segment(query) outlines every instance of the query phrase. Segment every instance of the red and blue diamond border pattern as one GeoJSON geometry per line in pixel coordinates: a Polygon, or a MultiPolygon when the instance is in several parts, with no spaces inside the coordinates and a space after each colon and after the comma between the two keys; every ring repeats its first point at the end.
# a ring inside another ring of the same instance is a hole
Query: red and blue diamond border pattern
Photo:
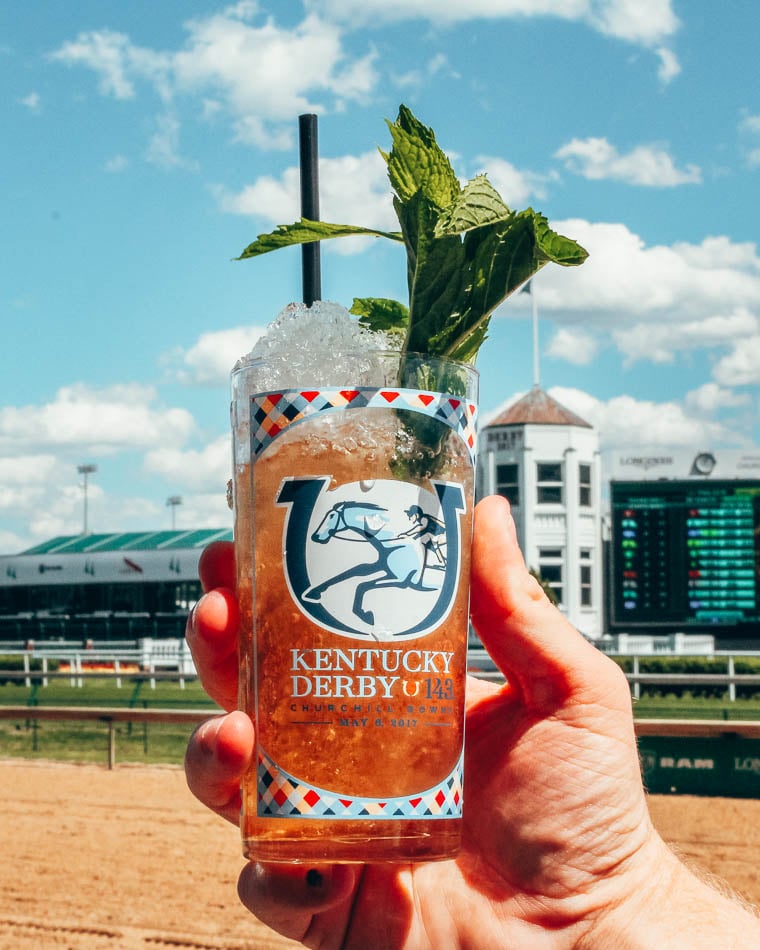
{"type": "Polygon", "coordinates": [[[309,784],[280,769],[263,751],[259,751],[257,769],[258,817],[311,819],[393,819],[398,820],[421,819],[454,819],[462,816],[463,754],[448,777],[434,787],[412,795],[387,798],[374,798],[347,796],[309,784]]]}
{"type": "Polygon", "coordinates": [[[286,390],[256,394],[251,397],[251,451],[254,461],[269,444],[289,426],[320,412],[361,408],[388,408],[410,410],[439,420],[456,431],[466,444],[474,465],[476,448],[477,406],[473,403],[453,395],[399,388],[379,388],[361,387],[356,389],[342,388],[326,388],[318,390],[286,390]]]}

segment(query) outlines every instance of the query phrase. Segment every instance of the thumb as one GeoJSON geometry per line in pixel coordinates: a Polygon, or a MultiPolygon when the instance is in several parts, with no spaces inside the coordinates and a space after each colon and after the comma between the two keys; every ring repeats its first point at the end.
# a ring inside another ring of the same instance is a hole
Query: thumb
{"type": "Polygon", "coordinates": [[[609,684],[609,660],[580,634],[548,599],[537,580],[529,573],[518,545],[515,526],[507,500],[499,496],[488,496],[476,506],[472,559],[471,615],[473,624],[489,654],[513,687],[518,687],[528,705],[543,707],[561,702],[572,692],[594,691],[595,685],[609,684]]]}

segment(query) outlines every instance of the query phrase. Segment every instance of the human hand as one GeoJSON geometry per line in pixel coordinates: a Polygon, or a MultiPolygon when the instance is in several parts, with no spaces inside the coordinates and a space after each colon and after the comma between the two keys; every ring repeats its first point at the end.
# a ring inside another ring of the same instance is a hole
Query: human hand
{"type": "MultiPolygon", "coordinates": [[[[492,657],[507,679],[504,685],[468,680],[463,851],[455,860],[434,863],[320,866],[248,864],[241,873],[238,890],[243,903],[260,919],[286,936],[318,947],[428,948],[509,946],[526,948],[600,946],[596,938],[646,908],[647,896],[672,885],[675,860],[652,828],[641,783],[627,681],[616,665],[580,636],[550,603],[525,567],[506,501],[494,496],[478,504],[475,517],[471,606],[473,623],[492,657]]],[[[233,547],[214,545],[201,558],[201,579],[207,591],[188,622],[188,640],[205,689],[227,709],[234,709],[237,678],[233,547]]],[[[245,713],[234,712],[200,726],[187,749],[186,768],[189,786],[203,803],[234,822],[239,815],[239,783],[252,758],[253,726],[245,713]]]]}

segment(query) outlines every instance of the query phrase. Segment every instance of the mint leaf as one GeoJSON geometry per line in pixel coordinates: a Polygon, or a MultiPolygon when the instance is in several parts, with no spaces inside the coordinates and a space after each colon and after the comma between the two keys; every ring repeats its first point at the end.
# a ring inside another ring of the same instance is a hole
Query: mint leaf
{"type": "Polygon", "coordinates": [[[382,153],[387,162],[390,184],[401,202],[409,202],[419,190],[440,209],[447,208],[462,190],[448,159],[437,143],[433,131],[420,123],[407,107],[401,105],[396,123],[388,123],[393,143],[393,147],[389,155],[382,153]]]}
{"type": "Polygon", "coordinates": [[[464,295],[468,277],[464,259],[464,247],[459,235],[435,238],[434,229],[438,214],[434,205],[419,192],[415,197],[400,209],[400,219],[407,249],[408,263],[409,306],[410,316],[405,348],[411,351],[441,356],[446,354],[436,346],[435,338],[439,331],[454,319],[457,302],[464,295]]]}
{"type": "Polygon", "coordinates": [[[435,224],[435,237],[464,233],[475,228],[503,221],[514,215],[488,180],[485,175],[479,175],[468,183],[462,191],[443,212],[435,224]]]}
{"type": "Polygon", "coordinates": [[[547,261],[551,261],[564,266],[576,266],[581,264],[588,258],[588,252],[574,241],[556,233],[549,226],[548,222],[544,216],[531,211],[536,217],[536,235],[541,253],[545,256],[547,261]]]}
{"type": "Polygon", "coordinates": [[[341,225],[303,219],[290,225],[279,225],[275,231],[258,236],[254,242],[247,246],[236,260],[242,260],[258,256],[288,246],[314,242],[332,238],[355,236],[377,236],[399,241],[403,238],[398,232],[389,232],[349,225],[341,225]]]}
{"type": "Polygon", "coordinates": [[[354,298],[350,312],[360,318],[359,323],[372,331],[379,331],[406,336],[409,319],[409,311],[405,305],[395,300],[383,298],[354,298]]]}
{"type": "MultiPolygon", "coordinates": [[[[415,350],[425,337],[431,341],[428,352],[467,362],[474,362],[479,348],[486,337],[491,314],[512,293],[550,261],[561,264],[581,263],[588,255],[575,242],[551,231],[545,218],[531,209],[516,214],[511,213],[508,219],[470,229],[459,245],[457,267],[461,279],[444,287],[438,300],[430,300],[430,294],[412,300],[408,346],[415,350]],[[444,321],[439,318],[442,311],[449,311],[449,319],[444,321]]],[[[427,245],[419,245],[417,268],[423,272],[431,263],[419,255],[427,252],[427,245]]],[[[434,240],[440,242],[460,239],[442,237],[434,240]]],[[[457,253],[452,248],[448,251],[452,256],[457,253]]],[[[434,293],[436,288],[430,285],[428,289],[434,293]]]]}

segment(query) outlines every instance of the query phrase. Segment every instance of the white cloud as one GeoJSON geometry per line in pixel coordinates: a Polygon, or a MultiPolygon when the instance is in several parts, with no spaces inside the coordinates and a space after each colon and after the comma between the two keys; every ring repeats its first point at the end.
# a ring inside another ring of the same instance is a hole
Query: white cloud
{"type": "Polygon", "coordinates": [[[745,112],[740,120],[738,128],[742,150],[746,164],[751,168],[760,167],[760,115],[745,112]]]}
{"type": "Polygon", "coordinates": [[[713,382],[708,382],[698,388],[687,393],[685,397],[685,404],[688,408],[701,413],[712,414],[721,410],[750,405],[752,400],[749,394],[737,394],[730,389],[724,388],[713,382]]]}
{"type": "Polygon", "coordinates": [[[147,472],[161,475],[168,483],[180,485],[184,491],[218,491],[220,498],[224,496],[226,485],[231,473],[231,446],[229,434],[209,442],[200,450],[165,447],[154,448],[145,454],[144,468],[147,472]]]}
{"type": "Polygon", "coordinates": [[[599,341],[595,336],[584,330],[572,328],[560,328],[553,336],[546,350],[548,356],[561,359],[578,366],[590,364],[596,356],[599,346],[599,341]]]}
{"type": "Polygon", "coordinates": [[[180,150],[180,122],[173,113],[164,113],[156,118],[155,123],[156,129],[149,142],[146,152],[146,158],[150,163],[166,169],[181,167],[196,170],[197,164],[182,157],[180,150]]]}
{"type": "Polygon", "coordinates": [[[446,55],[439,52],[432,57],[428,62],[426,68],[427,75],[431,77],[438,76],[442,73],[456,78],[460,78],[460,74],[452,69],[451,65],[446,55]]]}
{"type": "Polygon", "coordinates": [[[52,60],[61,62],[69,66],[85,66],[94,71],[99,78],[99,88],[102,93],[121,100],[132,99],[135,95],[135,81],[149,81],[165,99],[170,95],[169,76],[171,62],[170,55],[134,45],[126,34],[108,30],[80,32],[76,40],[67,42],[50,55],[52,60]]]}
{"type": "Polygon", "coordinates": [[[660,61],[660,65],[658,69],[658,79],[665,85],[674,79],[681,71],[681,67],[675,54],[670,49],[663,47],[659,47],[656,51],[660,61]]]}
{"type": "Polygon", "coordinates": [[[271,150],[289,150],[293,144],[293,130],[288,126],[277,127],[267,123],[258,116],[249,114],[233,121],[234,141],[246,145],[252,145],[262,149],[271,150]]]}
{"type": "Polygon", "coordinates": [[[672,245],[648,245],[623,224],[589,222],[579,219],[551,222],[556,230],[580,242],[589,252],[589,259],[579,268],[546,267],[536,278],[533,286],[543,310],[562,312],[562,320],[571,323],[579,317],[597,325],[625,327],[644,322],[662,324],[664,320],[676,324],[734,312],[743,307],[752,312],[760,311],[760,258],[752,242],[735,243],[723,236],[706,238],[698,244],[679,242],[672,245]]]}
{"type": "MultiPolygon", "coordinates": [[[[292,144],[292,116],[301,113],[340,109],[346,101],[364,101],[378,83],[375,50],[352,56],[344,47],[341,27],[311,14],[291,29],[279,28],[272,16],[256,26],[253,22],[258,12],[256,4],[238,3],[214,14],[186,21],[187,38],[182,48],[172,51],[158,51],[136,45],[127,34],[107,30],[83,32],[50,55],[54,61],[89,68],[97,75],[101,93],[124,101],[135,97],[140,82],[151,87],[165,104],[176,103],[181,96],[199,96],[202,105],[196,112],[201,121],[212,121],[223,115],[230,121],[234,139],[267,148],[289,148],[292,144]]],[[[176,144],[179,131],[176,114],[159,118],[159,129],[148,151],[149,159],[167,167],[180,164],[176,144]]]]}
{"type": "MultiPolygon", "coordinates": [[[[336,223],[355,224],[385,230],[398,230],[398,222],[393,209],[385,163],[377,150],[355,156],[348,155],[337,158],[320,158],[319,168],[320,184],[320,218],[336,223]]],[[[251,215],[275,224],[298,220],[300,216],[299,171],[295,166],[285,170],[279,178],[263,176],[237,193],[231,193],[220,187],[215,189],[220,208],[229,213],[251,215]]],[[[368,240],[350,238],[332,242],[336,250],[345,252],[360,251],[368,247],[368,240]]]]}
{"type": "MultiPolygon", "coordinates": [[[[126,461],[126,455],[107,461],[88,482],[88,526],[90,531],[141,531],[170,526],[171,522],[165,501],[169,494],[180,494],[184,502],[177,514],[177,527],[229,527],[232,519],[226,503],[225,490],[231,464],[229,435],[212,441],[203,451],[187,452],[167,446],[157,449],[153,446],[143,461],[142,470],[153,477],[153,498],[138,494],[128,486],[126,491],[112,485],[114,474],[126,461]],[[166,486],[163,490],[154,486],[158,475],[166,486]]],[[[0,520],[7,526],[0,530],[0,550],[13,553],[55,536],[79,534],[83,527],[83,490],[74,462],[61,455],[37,454],[18,457],[10,467],[7,460],[0,460],[0,520]]]]}
{"type": "Polygon", "coordinates": [[[98,454],[110,454],[128,448],[145,448],[156,444],[181,445],[194,432],[195,424],[189,412],[178,408],[165,408],[157,404],[157,395],[154,388],[135,384],[118,385],[97,389],[81,383],[60,388],[53,401],[45,405],[11,406],[0,408],[0,451],[15,452],[68,449],[84,450],[98,454]]]}
{"type": "Polygon", "coordinates": [[[585,139],[574,139],[564,145],[555,153],[555,157],[561,159],[570,171],[592,180],[612,179],[635,185],[654,187],[669,187],[702,182],[701,170],[696,165],[688,165],[683,169],[678,169],[667,151],[657,145],[641,145],[622,155],[606,138],[590,137],[585,139]]]}
{"type": "Polygon", "coordinates": [[[732,314],[710,316],[698,321],[687,321],[679,323],[637,324],[627,329],[613,331],[613,336],[619,348],[629,360],[648,359],[656,363],[673,363],[676,351],[728,346],[733,339],[750,337],[760,329],[758,319],[746,310],[741,309],[732,314]]]}
{"type": "Polygon", "coordinates": [[[734,269],[752,274],[760,274],[760,259],[757,254],[757,245],[753,242],[734,243],[725,235],[707,236],[698,246],[682,242],[676,242],[673,246],[674,252],[690,266],[699,269],[734,269]]]}
{"type": "Polygon", "coordinates": [[[38,494],[57,474],[57,461],[55,455],[47,453],[43,454],[38,453],[7,458],[0,458],[0,510],[7,514],[13,514],[24,504],[30,493],[38,494]]]}
{"type": "Polygon", "coordinates": [[[119,385],[97,389],[78,384],[61,389],[48,405],[7,407],[0,411],[0,551],[19,551],[52,536],[81,533],[83,523],[82,479],[76,468],[83,461],[96,463],[99,470],[88,479],[88,527],[94,531],[145,530],[170,523],[164,504],[167,494],[182,493],[185,505],[183,510],[192,526],[227,526],[231,521],[224,498],[230,463],[229,435],[212,440],[199,451],[185,449],[190,438],[199,434],[188,411],[160,406],[153,388],[134,385],[119,385]],[[156,498],[145,495],[141,481],[150,481],[150,494],[165,492],[156,498]],[[161,476],[167,487],[156,489],[156,477],[161,476]]]}
{"type": "MultiPolygon", "coordinates": [[[[588,4],[584,17],[593,27],[608,35],[647,47],[653,46],[676,32],[679,26],[679,22],[672,5],[672,0],[600,0],[600,2],[588,4]]],[[[561,0],[557,0],[556,6],[561,5],[561,0]]]]}
{"type": "Polygon", "coordinates": [[[226,498],[226,475],[225,482],[214,490],[206,492],[183,492],[183,505],[177,514],[177,528],[232,528],[232,514],[227,505],[226,498]]]}
{"type": "Polygon", "coordinates": [[[614,448],[641,446],[691,447],[695,445],[741,444],[744,440],[725,425],[689,413],[686,408],[676,401],[657,402],[638,399],[628,395],[616,396],[606,401],[600,400],[580,390],[553,386],[549,391],[552,396],[597,428],[600,439],[600,447],[603,451],[614,448]]]}
{"type": "Polygon", "coordinates": [[[221,92],[228,107],[238,117],[254,115],[264,119],[289,119],[294,115],[317,107],[308,97],[310,92],[327,92],[351,99],[364,96],[374,86],[373,55],[354,60],[349,59],[342,48],[340,28],[311,15],[291,30],[279,28],[271,18],[258,28],[225,12],[205,18],[197,18],[186,24],[190,36],[185,48],[174,55],[174,75],[179,89],[221,92]]]}
{"type": "Polygon", "coordinates": [[[760,115],[754,114],[745,114],[741,120],[739,126],[740,132],[756,135],[760,135],[760,115]]]}
{"type": "MultiPolygon", "coordinates": [[[[88,530],[96,532],[152,530],[161,525],[170,526],[163,504],[147,498],[126,494],[108,493],[97,480],[88,483],[88,530]]],[[[69,477],[62,483],[51,486],[46,493],[35,500],[27,499],[27,514],[28,536],[25,540],[25,546],[60,535],[75,535],[81,533],[83,526],[83,493],[74,476],[73,480],[69,477]]]]}
{"type": "Polygon", "coordinates": [[[129,161],[127,157],[121,154],[118,154],[107,160],[104,167],[107,172],[116,174],[125,170],[129,167],[129,161]]]}
{"type": "MultiPolygon", "coordinates": [[[[135,98],[141,85],[152,89],[166,106],[184,96],[198,96],[201,104],[195,115],[202,122],[228,118],[234,139],[273,150],[292,147],[292,115],[342,109],[346,102],[364,102],[379,86],[378,51],[349,52],[344,41],[345,30],[356,26],[423,17],[440,26],[482,18],[552,17],[585,23],[604,34],[657,50],[661,78],[668,82],[679,70],[674,54],[664,44],[679,26],[669,0],[469,0],[378,0],[306,0],[307,16],[293,27],[279,27],[274,17],[265,18],[255,3],[236,3],[208,16],[194,16],[184,24],[187,36],[181,48],[160,51],[136,44],[127,34],[107,29],[83,31],[50,54],[53,61],[93,71],[102,94],[122,101],[135,98]]],[[[428,77],[452,69],[440,53],[424,67],[428,77]]],[[[412,70],[405,80],[418,82],[424,79],[423,70],[412,70]]]]}
{"type": "MultiPolygon", "coordinates": [[[[0,550],[7,552],[20,551],[35,542],[60,534],[81,531],[83,514],[82,495],[75,464],[52,453],[39,453],[32,450],[27,454],[20,452],[13,457],[0,459],[0,516],[4,520],[23,524],[25,533],[7,531],[0,533],[0,550]]],[[[94,481],[88,487],[88,502],[96,503],[96,499],[102,498],[102,490],[94,481]]]]}
{"type": "Polygon", "coordinates": [[[461,23],[476,19],[497,19],[539,17],[554,17],[566,20],[584,22],[598,32],[650,48],[661,43],[677,31],[679,22],[672,7],[672,0],[562,0],[468,0],[467,4],[459,0],[361,0],[306,0],[306,8],[333,20],[353,26],[362,26],[375,21],[391,22],[412,19],[427,19],[436,25],[461,23]]]}
{"type": "Polygon", "coordinates": [[[713,374],[718,383],[729,386],[755,385],[760,384],[760,334],[741,340],[735,344],[731,353],[721,358],[714,367],[713,374]]]}
{"type": "Polygon", "coordinates": [[[29,539],[13,531],[0,527],[0,551],[14,554],[19,553],[30,546],[29,539]]]}
{"type": "Polygon", "coordinates": [[[171,376],[186,385],[217,386],[228,386],[231,370],[237,360],[249,352],[265,328],[258,326],[245,326],[210,332],[202,334],[194,344],[187,349],[179,348],[164,356],[163,362],[171,376]]]}
{"type": "Polygon", "coordinates": [[[423,87],[431,78],[445,75],[455,79],[461,78],[461,74],[452,68],[447,56],[442,53],[437,53],[425,64],[419,68],[411,69],[406,73],[392,75],[392,81],[397,87],[406,89],[423,87]]]}
{"type": "MultiPolygon", "coordinates": [[[[643,360],[666,364],[674,361],[681,352],[712,351],[717,361],[713,367],[713,378],[723,386],[737,386],[760,381],[760,352],[760,259],[755,243],[733,242],[726,236],[710,236],[698,244],[648,245],[622,224],[593,223],[577,220],[551,222],[555,229],[579,241],[589,252],[589,259],[579,268],[546,267],[533,281],[533,291],[542,318],[552,322],[558,330],[567,329],[592,335],[599,345],[611,341],[629,362],[643,360]]],[[[584,349],[571,347],[572,340],[564,335],[551,344],[551,356],[563,358],[562,343],[568,344],[568,354],[574,361],[584,349]]],[[[530,306],[528,295],[515,295],[502,311],[525,310],[530,306]]]]}
{"type": "MultiPolygon", "coordinates": [[[[551,387],[548,391],[553,398],[588,422],[598,431],[601,451],[620,448],[666,446],[670,448],[689,447],[696,445],[745,445],[748,441],[743,434],[735,432],[728,426],[705,417],[701,408],[695,413],[692,405],[683,405],[676,401],[657,402],[638,399],[628,395],[615,396],[607,400],[602,400],[582,390],[568,387],[551,387]]],[[[506,409],[525,393],[518,393],[512,395],[484,419],[484,425],[506,409]]]]}
{"type": "Polygon", "coordinates": [[[23,105],[31,112],[39,112],[41,109],[41,98],[37,92],[32,92],[27,95],[17,100],[19,104],[23,105]]]}

